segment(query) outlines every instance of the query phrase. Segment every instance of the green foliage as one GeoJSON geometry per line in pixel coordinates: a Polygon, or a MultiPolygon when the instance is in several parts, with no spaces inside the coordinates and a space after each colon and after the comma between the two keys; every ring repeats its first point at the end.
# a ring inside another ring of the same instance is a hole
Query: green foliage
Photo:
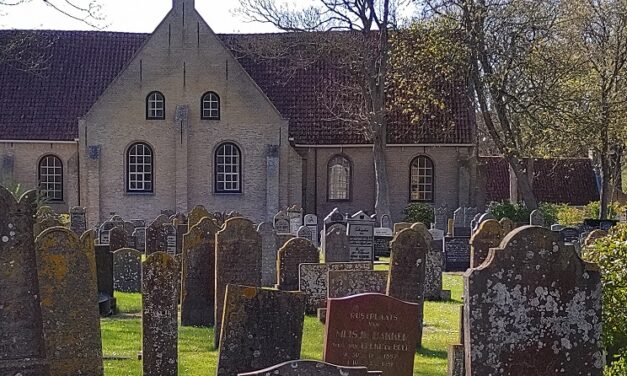
{"type": "MultiPolygon", "coordinates": [[[[564,204],[558,205],[556,215],[558,224],[559,223],[566,226],[571,226],[581,224],[586,219],[599,219],[600,209],[600,201],[594,201],[583,207],[575,207],[564,204]]],[[[617,203],[614,203],[608,207],[608,218],[615,218],[625,209],[617,203]]]]}
{"type": "MultiPolygon", "coordinates": [[[[505,201],[503,202],[491,202],[488,207],[489,210],[497,219],[508,218],[517,223],[528,223],[531,212],[522,202],[516,203],[515,204],[505,201]]],[[[549,203],[541,203],[538,208],[543,214],[547,225],[554,224],[557,220],[558,205],[549,203]]]]}
{"type": "Polygon", "coordinates": [[[603,293],[603,334],[606,347],[610,359],[615,355],[622,353],[627,353],[627,310],[627,270],[625,266],[627,262],[627,224],[619,224],[610,230],[609,236],[597,240],[592,248],[585,252],[583,257],[587,260],[598,264],[601,270],[603,293]]]}
{"type": "Polygon", "coordinates": [[[409,203],[404,210],[404,221],[413,223],[418,222],[423,222],[428,228],[430,224],[434,222],[434,213],[433,209],[430,205],[422,203],[409,203]]]}
{"type": "Polygon", "coordinates": [[[613,361],[610,365],[606,366],[604,371],[603,376],[623,376],[627,375],[627,350],[617,357],[617,360],[613,361]]]}

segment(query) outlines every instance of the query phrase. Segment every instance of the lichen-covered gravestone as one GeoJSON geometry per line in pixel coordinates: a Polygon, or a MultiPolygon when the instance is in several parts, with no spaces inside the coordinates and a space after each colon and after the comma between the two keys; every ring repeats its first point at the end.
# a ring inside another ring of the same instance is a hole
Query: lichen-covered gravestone
{"type": "Polygon", "coordinates": [[[262,285],[270,287],[276,284],[277,257],[278,247],[277,245],[278,239],[272,223],[268,222],[264,222],[258,225],[257,230],[261,237],[262,243],[262,285]]]}
{"type": "Polygon", "coordinates": [[[103,369],[99,311],[97,297],[96,265],[95,261],[94,240],[95,236],[93,231],[87,231],[80,238],[73,232],[68,229],[55,227],[43,231],[36,240],[37,265],[41,299],[42,318],[47,357],[50,363],[50,375],[103,375],[103,369]]]}
{"type": "Polygon", "coordinates": [[[324,251],[325,257],[325,262],[346,262],[350,261],[349,239],[346,233],[346,226],[342,224],[333,224],[326,230],[324,251]]]}
{"type": "Polygon", "coordinates": [[[214,326],[215,262],[215,235],[219,230],[218,226],[211,218],[204,217],[190,229],[188,233],[184,235],[182,259],[182,283],[181,306],[181,326],[214,326]]]}
{"type": "Polygon", "coordinates": [[[339,299],[330,299],[328,303],[327,322],[325,329],[324,361],[337,365],[352,366],[364,366],[372,370],[380,370],[384,376],[411,376],[413,372],[413,366],[415,354],[415,346],[418,339],[418,323],[416,319],[419,309],[418,304],[405,302],[382,294],[363,294],[339,299]]]}
{"type": "Polygon", "coordinates": [[[509,232],[513,231],[516,227],[515,223],[510,219],[508,218],[502,218],[499,222],[502,228],[503,236],[507,235],[509,232]]]}
{"type": "Polygon", "coordinates": [[[231,284],[227,288],[222,336],[220,342],[220,347],[217,371],[217,376],[229,376],[244,372],[252,371],[268,367],[279,362],[299,359],[301,348],[303,329],[305,304],[303,294],[298,292],[286,292],[247,286],[235,285],[231,284]]]}
{"type": "Polygon", "coordinates": [[[149,255],[143,263],[142,294],[142,344],[143,376],[176,376],[178,367],[177,344],[178,337],[177,312],[177,300],[175,296],[175,278],[178,267],[174,258],[166,253],[162,252],[156,252],[149,255]]]}
{"type": "Polygon", "coordinates": [[[72,207],[70,210],[70,229],[80,236],[81,234],[87,230],[86,217],[86,208],[82,207],[72,207]]]}
{"type": "Polygon", "coordinates": [[[299,289],[299,265],[302,263],[319,263],[319,253],[317,248],[309,240],[302,238],[295,238],[288,241],[278,252],[277,265],[277,283],[276,288],[280,290],[289,291],[294,291],[299,289]]]}
{"type": "Polygon", "coordinates": [[[428,249],[427,243],[423,234],[412,228],[405,229],[398,233],[391,244],[391,251],[389,277],[386,291],[389,296],[405,301],[415,303],[419,306],[418,315],[414,318],[418,324],[418,333],[416,345],[421,346],[423,314],[426,260],[428,249]]]}
{"type": "Polygon", "coordinates": [[[312,360],[297,360],[282,363],[265,369],[252,372],[241,373],[237,376],[310,376],[367,376],[371,375],[366,367],[351,367],[339,366],[323,362],[312,360]]]}
{"type": "Polygon", "coordinates": [[[225,294],[227,284],[238,284],[250,286],[261,286],[262,252],[261,237],[254,227],[252,222],[244,218],[235,217],[227,220],[223,228],[216,234],[215,295],[215,331],[214,344],[217,349],[219,343],[225,294]]]}
{"type": "Polygon", "coordinates": [[[135,249],[125,248],[113,252],[113,270],[114,288],[116,291],[133,293],[141,292],[141,252],[135,249]]]}
{"type": "Polygon", "coordinates": [[[159,251],[164,252],[168,252],[168,229],[164,226],[169,225],[169,221],[168,217],[162,214],[157,217],[146,227],[144,240],[145,244],[145,251],[146,255],[159,251]]]}
{"type": "Polygon", "coordinates": [[[356,270],[329,270],[328,275],[328,298],[336,298],[365,293],[385,293],[388,279],[388,271],[356,270]]]}
{"type": "Polygon", "coordinates": [[[16,202],[12,194],[0,185],[0,247],[0,308],[0,375],[47,376],[49,372],[45,354],[36,261],[34,249],[33,229],[36,204],[36,191],[29,191],[21,197],[20,201],[16,202]]]}
{"type": "Polygon", "coordinates": [[[411,228],[419,232],[424,238],[427,248],[425,268],[424,287],[423,296],[425,300],[440,300],[442,297],[442,273],[443,263],[441,242],[434,242],[432,234],[423,223],[418,222],[413,224],[411,228]]]}
{"type": "Polygon", "coordinates": [[[576,254],[573,246],[560,242],[557,234],[545,228],[525,226],[512,231],[501,243],[502,248],[492,249],[481,268],[469,269],[464,276],[464,338],[466,354],[466,371],[468,376],[503,375],[583,375],[598,376],[602,374],[604,358],[601,336],[601,289],[600,272],[596,265],[583,262],[576,254]]]}
{"type": "Polygon", "coordinates": [[[490,248],[498,247],[503,237],[503,229],[500,223],[495,220],[487,220],[480,225],[478,230],[473,235],[470,240],[471,251],[470,266],[471,268],[475,268],[481,265],[486,260],[490,248]]]}
{"type": "Polygon", "coordinates": [[[201,205],[197,205],[190,211],[187,219],[188,229],[190,229],[198,223],[202,218],[207,217],[213,217],[205,207],[201,205]]]}

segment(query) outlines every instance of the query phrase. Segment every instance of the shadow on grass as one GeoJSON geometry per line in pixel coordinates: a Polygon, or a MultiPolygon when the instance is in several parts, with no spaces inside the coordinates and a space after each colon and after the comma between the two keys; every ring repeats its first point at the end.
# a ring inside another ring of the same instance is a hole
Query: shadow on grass
{"type": "Polygon", "coordinates": [[[423,347],[417,350],[416,353],[430,358],[434,358],[447,359],[447,351],[439,350],[434,350],[427,348],[423,346],[423,347]]]}

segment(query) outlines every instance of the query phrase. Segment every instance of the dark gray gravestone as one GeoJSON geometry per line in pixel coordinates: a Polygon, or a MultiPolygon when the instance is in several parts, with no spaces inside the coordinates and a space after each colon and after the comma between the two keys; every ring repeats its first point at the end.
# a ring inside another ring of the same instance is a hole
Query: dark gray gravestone
{"type": "Polygon", "coordinates": [[[442,204],[442,205],[434,210],[434,223],[433,227],[440,230],[445,231],[447,228],[448,219],[449,215],[449,210],[446,204],[442,204]]]}
{"type": "Polygon", "coordinates": [[[543,214],[540,210],[536,209],[531,212],[529,222],[530,225],[541,226],[541,227],[545,226],[545,218],[543,214]]]}
{"type": "Polygon", "coordinates": [[[452,237],[444,237],[444,270],[448,272],[453,271],[464,271],[470,267],[470,237],[460,237],[456,236],[452,237]]]}
{"type": "Polygon", "coordinates": [[[181,254],[183,249],[183,242],[184,236],[188,231],[188,225],[185,223],[180,223],[176,225],[175,224],[176,232],[176,254],[181,254]]]}
{"type": "Polygon", "coordinates": [[[168,248],[168,232],[164,225],[169,225],[169,218],[162,214],[153,220],[153,222],[148,225],[145,230],[145,235],[144,239],[145,243],[145,253],[148,255],[154,252],[160,251],[163,252],[167,252],[168,248]]]}
{"type": "Polygon", "coordinates": [[[237,376],[305,376],[366,376],[371,375],[366,367],[344,367],[318,361],[310,360],[296,360],[282,363],[262,370],[251,372],[241,373],[237,376]]]}
{"type": "Polygon", "coordinates": [[[374,228],[374,253],[375,257],[389,257],[390,253],[390,247],[389,243],[393,240],[393,232],[390,228],[384,227],[379,228],[374,228]]]}
{"type": "Polygon", "coordinates": [[[336,271],[330,270],[328,273],[328,298],[338,298],[365,293],[385,293],[388,277],[388,271],[363,271],[357,270],[343,271],[345,270],[336,271]]]}
{"type": "Polygon", "coordinates": [[[126,232],[123,227],[117,226],[109,230],[109,251],[113,252],[119,249],[126,248],[129,246],[129,240],[126,232]]]}
{"type": "Polygon", "coordinates": [[[262,252],[261,237],[254,227],[252,222],[243,218],[235,217],[227,220],[223,228],[216,234],[215,295],[215,330],[214,345],[218,348],[221,328],[224,300],[227,284],[239,284],[251,286],[261,286],[262,252]]]}
{"type": "Polygon", "coordinates": [[[190,229],[188,233],[184,235],[182,261],[181,326],[214,326],[215,268],[215,234],[220,230],[215,221],[207,217],[203,217],[199,222],[190,229]]]}
{"type": "Polygon", "coordinates": [[[49,372],[45,354],[36,261],[34,249],[33,228],[35,220],[36,192],[30,191],[23,195],[17,203],[12,194],[0,185],[0,247],[0,308],[0,368],[1,375],[47,376],[49,372]]]}
{"type": "Polygon", "coordinates": [[[137,249],[142,252],[145,252],[146,242],[146,228],[144,227],[135,227],[132,236],[133,241],[137,249]]]}
{"type": "Polygon", "coordinates": [[[418,304],[419,308],[418,316],[415,318],[418,323],[418,340],[415,345],[421,347],[425,279],[426,265],[429,248],[427,241],[421,232],[412,228],[403,230],[397,234],[391,244],[390,267],[386,293],[390,296],[401,300],[418,304]]]}
{"type": "Polygon", "coordinates": [[[109,231],[116,226],[116,222],[110,220],[103,222],[100,226],[98,230],[98,234],[99,236],[98,240],[98,244],[104,245],[108,245],[109,243],[109,231]]]}
{"type": "Polygon", "coordinates": [[[68,229],[56,227],[45,230],[36,238],[37,265],[41,299],[42,318],[47,357],[50,363],[50,375],[103,375],[102,350],[97,295],[96,265],[94,251],[94,242],[95,236],[93,231],[84,232],[80,238],[73,232],[68,229]]]}
{"type": "Polygon", "coordinates": [[[98,292],[104,293],[110,297],[114,296],[113,258],[113,253],[109,249],[109,245],[95,245],[95,253],[97,277],[97,284],[98,292]]]}
{"type": "Polygon", "coordinates": [[[87,230],[86,217],[86,209],[83,207],[72,207],[70,210],[70,229],[80,236],[84,232],[87,230]]]}
{"type": "Polygon", "coordinates": [[[141,291],[141,252],[135,249],[125,248],[113,252],[113,270],[114,290],[122,292],[136,293],[141,291]]]}
{"type": "Polygon", "coordinates": [[[317,238],[317,232],[312,232],[311,228],[306,226],[301,226],[297,231],[297,237],[306,239],[310,241],[315,246],[314,238],[318,239],[317,238]]]}
{"type": "Polygon", "coordinates": [[[305,304],[303,294],[296,292],[285,292],[254,287],[235,285],[228,285],[227,289],[222,333],[217,370],[217,376],[228,376],[264,368],[280,362],[299,359],[300,355],[303,329],[305,304]]]}
{"type": "Polygon", "coordinates": [[[295,238],[288,241],[278,252],[277,265],[277,283],[276,288],[280,290],[289,291],[293,291],[298,290],[299,284],[299,265],[302,263],[319,263],[319,254],[318,250],[309,240],[302,238],[295,238]]]}
{"type": "Polygon", "coordinates": [[[526,226],[512,231],[501,244],[504,248],[492,249],[482,268],[470,269],[464,276],[464,336],[466,355],[466,371],[468,376],[552,374],[600,376],[603,372],[604,356],[601,340],[602,329],[601,304],[601,282],[599,269],[596,265],[583,262],[576,254],[572,245],[567,245],[559,241],[559,236],[546,228],[526,226]]]}
{"type": "Polygon", "coordinates": [[[326,230],[324,251],[325,253],[325,262],[346,262],[350,261],[349,242],[346,232],[346,227],[342,224],[333,224],[326,230]]]}
{"type": "Polygon", "coordinates": [[[149,255],[143,263],[142,294],[143,309],[142,314],[142,344],[143,376],[176,376],[178,368],[177,343],[178,338],[177,311],[177,300],[175,296],[175,278],[178,267],[174,258],[166,253],[162,252],[154,252],[149,255]]]}
{"type": "Polygon", "coordinates": [[[262,243],[262,286],[273,286],[276,284],[277,256],[278,248],[277,241],[278,243],[277,235],[271,222],[264,222],[258,225],[257,230],[261,237],[262,243]]]}
{"type": "Polygon", "coordinates": [[[569,227],[565,227],[559,231],[559,235],[560,239],[561,240],[566,243],[569,243],[578,242],[580,237],[580,233],[578,229],[577,228],[569,227]]]}
{"type": "Polygon", "coordinates": [[[347,232],[349,239],[349,247],[350,261],[374,261],[374,228],[375,220],[371,218],[362,211],[361,211],[351,216],[348,221],[347,232]]]}

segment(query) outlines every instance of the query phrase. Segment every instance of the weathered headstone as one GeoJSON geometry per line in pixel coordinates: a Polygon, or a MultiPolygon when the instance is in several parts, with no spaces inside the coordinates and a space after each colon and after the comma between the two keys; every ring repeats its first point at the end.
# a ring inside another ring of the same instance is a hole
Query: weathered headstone
{"type": "Polygon", "coordinates": [[[308,214],[304,216],[304,226],[308,227],[311,232],[312,235],[311,240],[313,244],[317,247],[319,246],[318,233],[319,233],[318,226],[318,217],[314,214],[308,214]]]}
{"type": "Polygon", "coordinates": [[[433,228],[438,229],[444,231],[447,229],[447,224],[449,213],[448,207],[444,204],[434,210],[434,223],[433,228]]]}
{"type": "Polygon", "coordinates": [[[109,230],[109,251],[113,252],[119,249],[126,248],[129,246],[129,240],[126,232],[123,227],[117,226],[109,230]]]}
{"type": "Polygon", "coordinates": [[[411,228],[419,232],[425,240],[427,246],[426,251],[426,261],[424,275],[424,287],[423,298],[426,300],[440,300],[442,297],[442,271],[443,267],[442,250],[442,242],[435,242],[432,237],[431,233],[423,223],[418,222],[413,224],[411,228]]]}
{"type": "Polygon", "coordinates": [[[319,263],[319,254],[318,250],[309,240],[301,238],[295,238],[290,240],[278,251],[277,264],[277,283],[276,288],[280,290],[291,291],[298,290],[299,266],[302,263],[319,263]]]}
{"type": "Polygon", "coordinates": [[[329,227],[325,236],[325,245],[324,249],[325,255],[325,262],[346,262],[350,261],[349,242],[348,236],[346,234],[346,227],[342,224],[334,224],[329,227]]]}
{"type": "Polygon", "coordinates": [[[550,227],[551,231],[553,231],[558,232],[564,228],[564,226],[560,224],[552,224],[550,227]]]}
{"type": "Polygon", "coordinates": [[[124,292],[128,292],[132,293],[141,292],[141,252],[135,249],[124,248],[113,252],[113,270],[114,290],[124,292]]]}
{"type": "Polygon", "coordinates": [[[338,270],[329,270],[328,275],[328,289],[327,298],[338,298],[365,293],[386,293],[386,288],[388,280],[388,271],[338,270]]]}
{"type": "Polygon", "coordinates": [[[339,366],[323,362],[312,360],[296,360],[277,364],[277,365],[253,372],[240,373],[238,376],[304,376],[366,376],[372,375],[366,367],[347,367],[339,366]]]}
{"type": "Polygon", "coordinates": [[[460,232],[464,232],[464,228],[467,227],[465,223],[465,217],[464,208],[460,207],[459,207],[454,211],[453,216],[454,230],[453,235],[462,236],[460,232]]]}
{"type": "Polygon", "coordinates": [[[374,228],[374,253],[375,257],[389,257],[390,252],[390,248],[389,244],[393,238],[393,230],[386,227],[374,228]]]}
{"type": "Polygon", "coordinates": [[[409,376],[413,375],[413,368],[416,344],[418,337],[418,323],[416,319],[419,314],[419,308],[417,304],[405,302],[382,294],[363,294],[340,299],[329,299],[325,332],[324,361],[337,365],[354,366],[364,366],[369,369],[383,371],[382,375],[409,376]]]}
{"type": "Polygon", "coordinates": [[[87,230],[86,215],[86,209],[83,207],[72,207],[70,210],[70,229],[80,236],[80,235],[87,230]]]}
{"type": "Polygon", "coordinates": [[[135,227],[132,236],[136,249],[137,249],[142,252],[145,252],[146,248],[146,237],[145,239],[146,232],[146,228],[144,227],[135,227]]]}
{"type": "Polygon", "coordinates": [[[274,217],[273,222],[275,230],[278,235],[283,235],[290,234],[290,217],[286,211],[279,211],[274,217]]]}
{"type": "Polygon", "coordinates": [[[181,306],[181,326],[214,326],[215,268],[215,235],[220,229],[214,220],[204,217],[184,235],[182,259],[182,283],[181,306]]]}
{"type": "Polygon", "coordinates": [[[98,236],[99,234],[98,244],[104,245],[108,245],[109,244],[109,240],[110,230],[114,228],[116,226],[116,222],[114,222],[110,220],[103,222],[98,229],[98,236]]]}
{"type": "Polygon", "coordinates": [[[161,210],[160,215],[162,215],[168,218],[168,219],[175,214],[175,211],[170,209],[163,209],[165,210],[161,210]]]}
{"type": "MultiPolygon", "coordinates": [[[[109,245],[103,245],[99,244],[94,246],[96,265],[97,287],[98,292],[105,294],[108,298],[112,299],[114,295],[114,265],[113,254],[109,249],[109,245]]],[[[111,312],[104,312],[107,314],[111,312]]]]}
{"type": "Polygon", "coordinates": [[[488,212],[481,214],[479,218],[475,223],[475,226],[472,228],[471,235],[478,230],[482,223],[488,220],[496,220],[496,218],[489,210],[488,212]]]}
{"type": "Polygon", "coordinates": [[[180,253],[177,248],[177,234],[176,227],[171,224],[163,224],[163,230],[165,233],[166,245],[166,249],[167,253],[173,256],[180,253]]]}
{"type": "MultiPolygon", "coordinates": [[[[418,324],[418,335],[416,345],[421,348],[423,313],[426,265],[429,250],[428,241],[422,232],[416,229],[411,228],[403,230],[397,234],[391,244],[390,266],[386,292],[390,296],[401,300],[418,304],[419,308],[417,316],[414,317],[418,324]]],[[[438,297],[440,296],[441,286],[438,292],[438,297]]]]}
{"type": "Polygon", "coordinates": [[[277,242],[278,242],[277,235],[271,222],[264,222],[258,225],[257,230],[261,237],[262,245],[262,286],[271,287],[276,284],[276,270],[277,253],[279,248],[277,242]]]}
{"type": "MultiPolygon", "coordinates": [[[[464,227],[468,229],[470,226],[473,219],[478,218],[477,215],[480,214],[478,209],[475,207],[464,207],[463,209],[464,227]]],[[[467,236],[470,234],[460,234],[460,236],[467,236]]]]}
{"type": "Polygon", "coordinates": [[[303,294],[296,292],[286,292],[260,288],[230,284],[227,288],[222,335],[220,342],[220,347],[217,371],[218,376],[229,376],[265,368],[279,362],[299,359],[301,348],[303,329],[305,304],[303,294]]]}
{"type": "Polygon", "coordinates": [[[188,230],[190,229],[199,222],[202,218],[207,217],[212,217],[208,210],[203,206],[201,205],[197,205],[190,211],[187,220],[188,230]]]}
{"type": "Polygon", "coordinates": [[[310,228],[306,226],[302,226],[297,230],[297,234],[296,234],[298,238],[303,238],[307,240],[309,240],[315,247],[315,244],[313,240],[315,237],[317,240],[317,233],[313,232],[312,232],[311,228],[310,228]]]}
{"type": "Polygon", "coordinates": [[[374,227],[375,221],[362,211],[361,211],[351,216],[348,221],[347,233],[349,240],[349,247],[350,261],[374,261],[374,227]]]}
{"type": "Polygon", "coordinates": [[[174,258],[166,253],[159,251],[150,254],[143,263],[142,294],[143,307],[142,312],[142,344],[143,376],[176,376],[178,368],[177,343],[178,339],[177,306],[177,300],[175,294],[175,278],[178,267],[174,258]]]}
{"type": "Polygon", "coordinates": [[[287,209],[287,214],[289,218],[290,228],[290,234],[296,235],[298,230],[303,224],[303,210],[301,206],[296,204],[292,206],[287,209]]]}
{"type": "Polygon", "coordinates": [[[580,233],[578,229],[573,227],[565,227],[559,231],[559,235],[560,239],[561,240],[566,243],[571,243],[578,242],[579,240],[580,233]]]}
{"type": "Polygon", "coordinates": [[[487,220],[481,224],[478,230],[473,235],[470,240],[471,251],[470,268],[474,268],[478,267],[487,259],[490,248],[498,247],[504,235],[503,229],[498,221],[494,220],[487,220]]]}
{"type": "Polygon", "coordinates": [[[380,226],[382,228],[386,228],[392,230],[393,226],[393,223],[389,215],[385,214],[381,217],[380,226]]]}
{"type": "Polygon", "coordinates": [[[160,251],[163,252],[167,252],[168,248],[168,232],[165,228],[166,225],[169,225],[169,219],[163,214],[159,216],[145,228],[145,235],[144,239],[145,247],[145,252],[147,255],[151,253],[160,251]]]}
{"type": "Polygon", "coordinates": [[[347,216],[340,213],[338,208],[334,208],[323,220],[323,227],[321,233],[321,248],[325,253],[326,241],[325,237],[330,227],[336,224],[340,225],[344,227],[344,232],[346,232],[347,220],[347,216]]]}
{"type": "Polygon", "coordinates": [[[227,284],[238,284],[250,286],[261,286],[262,254],[261,237],[254,227],[252,221],[237,217],[226,220],[224,227],[216,235],[215,294],[215,331],[214,344],[218,349],[221,327],[224,300],[227,284]]]}
{"type": "Polygon", "coordinates": [[[96,267],[94,249],[94,231],[85,231],[81,237],[68,229],[56,227],[45,230],[36,239],[37,266],[40,290],[42,319],[47,358],[50,364],[50,375],[103,375],[102,349],[97,294],[96,267]]]}
{"type": "Polygon", "coordinates": [[[596,229],[592,231],[585,237],[584,244],[585,247],[589,247],[593,246],[595,242],[599,239],[604,237],[608,235],[607,231],[598,229],[596,229]]]}
{"type": "Polygon", "coordinates": [[[394,231],[394,234],[396,234],[402,230],[411,227],[412,223],[404,222],[397,222],[399,223],[395,223],[393,227],[394,231]]]}
{"type": "Polygon", "coordinates": [[[604,357],[601,339],[601,284],[599,268],[595,265],[583,262],[577,255],[572,246],[560,242],[558,235],[545,228],[525,226],[515,230],[504,239],[500,248],[491,250],[487,260],[480,268],[470,269],[464,276],[464,336],[466,355],[466,371],[468,376],[552,374],[600,376],[603,370],[604,357]]]}
{"type": "Polygon", "coordinates": [[[508,218],[502,218],[499,222],[501,226],[503,232],[503,236],[507,235],[509,232],[513,231],[516,227],[515,223],[510,219],[508,218]]]}
{"type": "Polygon", "coordinates": [[[45,354],[39,291],[33,229],[35,220],[36,202],[36,191],[30,191],[24,194],[18,203],[7,189],[0,186],[0,243],[0,308],[0,368],[0,374],[4,375],[45,376],[49,375],[48,363],[45,354]]]}
{"type": "Polygon", "coordinates": [[[444,238],[444,270],[448,272],[453,271],[464,271],[470,267],[470,245],[469,243],[470,237],[464,237],[458,236],[448,237],[448,236],[444,238]]]}
{"type": "Polygon", "coordinates": [[[545,227],[545,219],[543,214],[540,210],[536,209],[531,212],[529,222],[530,225],[545,227]]]}

